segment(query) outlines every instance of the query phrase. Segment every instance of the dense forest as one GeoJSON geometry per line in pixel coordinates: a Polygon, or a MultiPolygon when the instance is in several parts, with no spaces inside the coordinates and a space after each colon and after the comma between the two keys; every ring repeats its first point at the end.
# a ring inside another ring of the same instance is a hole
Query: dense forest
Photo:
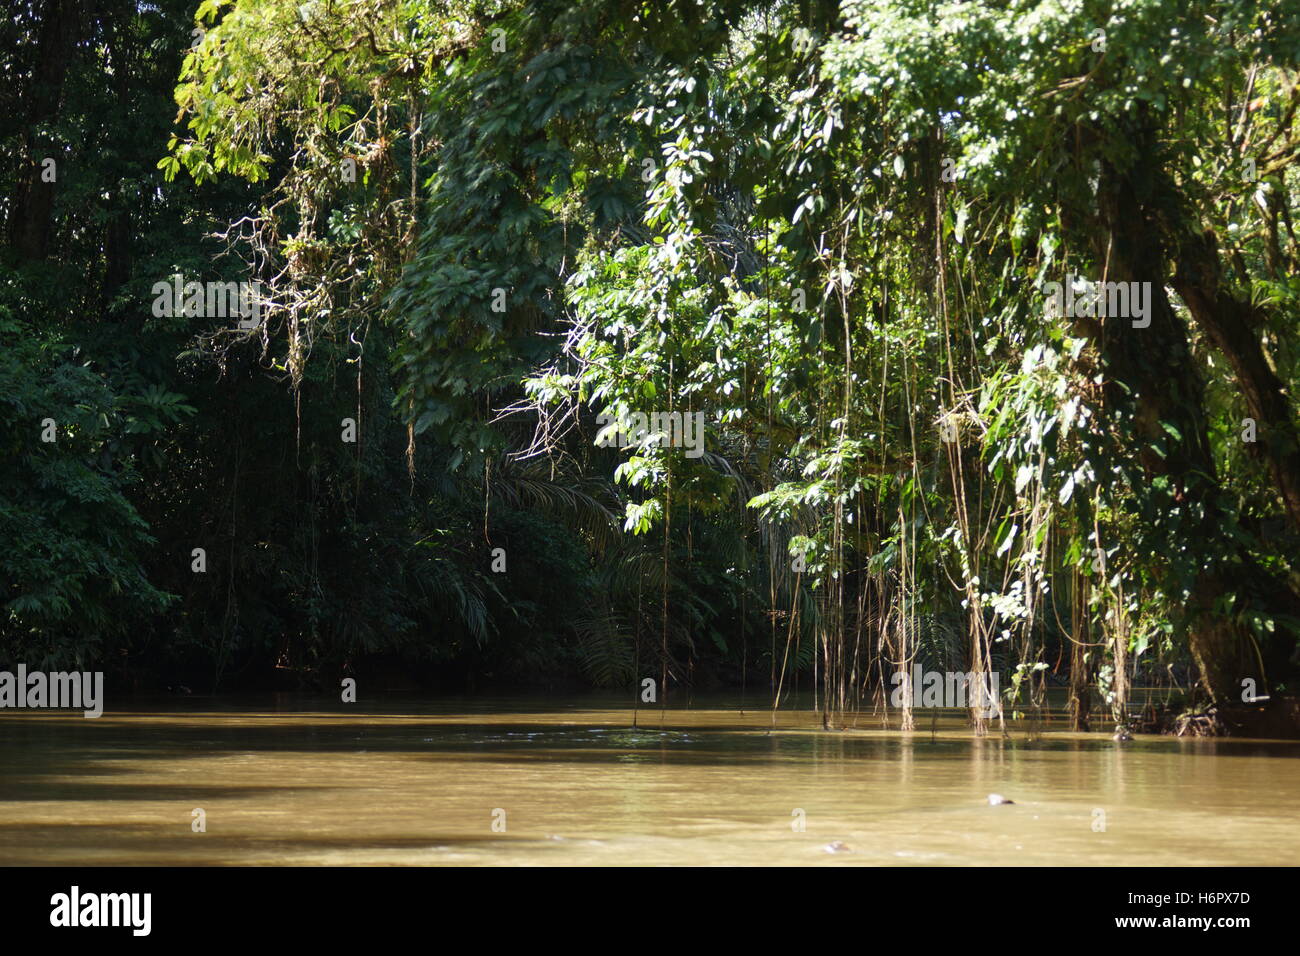
{"type": "Polygon", "coordinates": [[[757,705],[808,692],[828,729],[886,700],[894,674],[924,667],[1000,675],[1006,715],[1039,713],[1056,692],[1075,728],[1139,724],[1211,733],[1237,730],[1247,711],[1277,713],[1300,682],[1300,238],[1300,5],[1264,0],[291,0],[7,0],[0,36],[0,658],[37,668],[103,668],[119,690],[334,688],[345,674],[448,690],[618,688],[637,701],[648,677],[670,707],[697,689],[742,688],[757,705]],[[214,308],[211,289],[239,287],[247,310],[214,308]]]}

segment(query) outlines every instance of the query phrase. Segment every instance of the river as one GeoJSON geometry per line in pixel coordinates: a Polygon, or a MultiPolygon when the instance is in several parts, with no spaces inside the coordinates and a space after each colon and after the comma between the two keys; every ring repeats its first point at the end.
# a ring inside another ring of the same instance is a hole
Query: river
{"type": "Polygon", "coordinates": [[[1144,736],[1120,745],[1105,734],[1064,733],[1061,723],[1008,723],[1007,732],[976,738],[956,711],[921,719],[912,734],[884,728],[880,718],[862,715],[853,730],[826,733],[809,710],[742,710],[736,700],[694,701],[691,709],[640,709],[635,730],[629,705],[606,698],[484,700],[386,700],[382,709],[283,695],[252,700],[188,698],[104,713],[98,720],[56,712],[4,712],[0,717],[0,864],[580,865],[585,864],[991,865],[1014,864],[1163,865],[1300,864],[1300,743],[1144,736]],[[989,806],[989,793],[1004,794],[1013,805],[989,806]]]}

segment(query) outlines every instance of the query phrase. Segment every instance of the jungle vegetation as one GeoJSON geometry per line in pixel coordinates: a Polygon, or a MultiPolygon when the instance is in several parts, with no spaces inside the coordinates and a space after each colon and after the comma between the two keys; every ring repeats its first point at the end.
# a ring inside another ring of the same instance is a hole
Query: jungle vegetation
{"type": "Polygon", "coordinates": [[[893,674],[912,665],[1002,674],[1006,712],[1038,713],[1052,685],[1063,687],[1073,725],[1140,722],[1133,686],[1163,687],[1164,722],[1222,731],[1256,694],[1278,705],[1300,680],[1299,187],[1300,6],[1263,0],[202,0],[13,0],[0,37],[0,448],[0,593],[3,657],[35,667],[104,667],[145,691],[179,679],[219,690],[399,669],[443,687],[638,687],[651,676],[671,703],[694,687],[744,687],[756,704],[809,690],[828,728],[884,701],[893,674]],[[254,329],[199,314],[157,315],[154,285],[178,274],[197,281],[258,282],[265,318],[254,329]],[[1149,290],[1143,315],[1053,306],[1049,292],[1087,280],[1149,290]],[[638,413],[703,414],[703,447],[695,453],[654,430],[611,444],[609,420],[638,413]]]}

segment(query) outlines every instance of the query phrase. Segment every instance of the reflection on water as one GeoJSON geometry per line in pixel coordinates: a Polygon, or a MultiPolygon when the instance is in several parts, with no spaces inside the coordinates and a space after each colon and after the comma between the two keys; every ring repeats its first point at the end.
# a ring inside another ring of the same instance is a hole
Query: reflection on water
{"type": "Polygon", "coordinates": [[[710,709],[641,710],[634,729],[629,708],[611,702],[390,700],[382,711],[282,696],[272,704],[193,699],[87,719],[64,713],[7,711],[0,715],[0,864],[137,864],[1051,864],[1144,865],[1300,864],[1300,744],[1142,737],[1121,746],[1104,734],[1082,735],[1008,724],[1008,736],[974,737],[955,712],[906,735],[863,716],[853,732],[826,733],[817,714],[787,711],[738,710],[734,701],[709,702],[710,709]],[[195,807],[206,811],[206,833],[190,831],[195,807]],[[990,807],[985,796],[1004,793],[1015,805],[990,807]],[[492,831],[495,810],[504,810],[505,832],[492,831]]]}

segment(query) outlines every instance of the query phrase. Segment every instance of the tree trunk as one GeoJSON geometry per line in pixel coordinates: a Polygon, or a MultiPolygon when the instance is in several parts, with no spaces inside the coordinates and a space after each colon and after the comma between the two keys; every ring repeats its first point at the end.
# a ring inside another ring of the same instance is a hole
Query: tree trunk
{"type": "Polygon", "coordinates": [[[1265,321],[1259,309],[1232,296],[1223,286],[1218,245],[1212,233],[1195,234],[1185,233],[1171,238],[1176,245],[1177,272],[1171,283],[1197,323],[1230,364],[1251,416],[1257,421],[1260,443],[1292,528],[1300,533],[1300,442],[1285,387],[1267,361],[1256,331],[1265,321]]]}
{"type": "Polygon", "coordinates": [[[20,102],[26,101],[18,159],[19,168],[9,206],[9,244],[19,257],[25,259],[43,259],[48,251],[56,182],[42,182],[40,163],[47,158],[61,158],[52,154],[53,144],[41,128],[57,119],[64,81],[80,33],[83,17],[78,0],[46,0],[42,14],[37,50],[30,86],[20,94],[20,102]]]}
{"type": "MultiPolygon", "coordinates": [[[[1166,292],[1166,263],[1151,177],[1139,170],[1104,167],[1099,195],[1100,230],[1094,235],[1094,249],[1108,281],[1150,283],[1148,327],[1135,329],[1132,318],[1111,316],[1095,320],[1095,335],[1108,373],[1107,401],[1115,407],[1131,407],[1134,413],[1134,441],[1139,461],[1150,479],[1165,477],[1183,517],[1163,533],[1169,537],[1164,553],[1173,556],[1178,548],[1197,548],[1218,538],[1221,524],[1220,493],[1207,433],[1202,384],[1182,320],[1176,315],[1166,292]]],[[[1225,577],[1215,570],[1199,572],[1191,582],[1188,603],[1189,646],[1204,690],[1214,701],[1227,700],[1240,685],[1236,666],[1241,634],[1220,605],[1225,577]]]]}

